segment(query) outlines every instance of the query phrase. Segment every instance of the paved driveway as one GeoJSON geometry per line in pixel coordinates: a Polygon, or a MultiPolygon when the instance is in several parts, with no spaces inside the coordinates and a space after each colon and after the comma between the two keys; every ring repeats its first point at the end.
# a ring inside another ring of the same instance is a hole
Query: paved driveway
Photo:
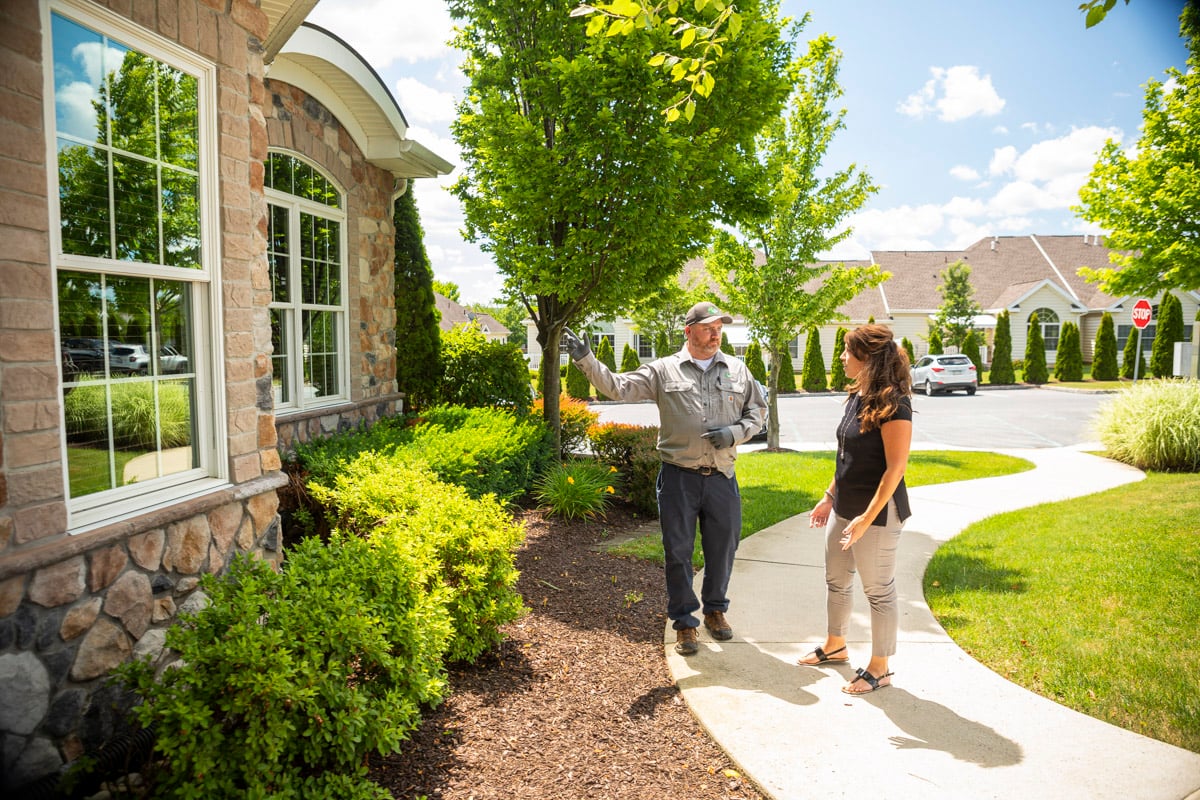
{"type": "MultiPolygon", "coordinates": [[[[1112,400],[1114,395],[1044,389],[990,389],[985,386],[974,397],[959,393],[929,397],[919,394],[914,397],[914,446],[929,448],[1042,448],[1086,445],[1097,440],[1091,424],[1102,404],[1112,400]]],[[[841,418],[844,395],[793,395],[779,398],[780,446],[810,449],[820,445],[835,449],[834,432],[841,418]]],[[[650,403],[626,404],[598,403],[592,406],[601,414],[601,421],[649,425],[658,425],[657,407],[650,403]]]]}

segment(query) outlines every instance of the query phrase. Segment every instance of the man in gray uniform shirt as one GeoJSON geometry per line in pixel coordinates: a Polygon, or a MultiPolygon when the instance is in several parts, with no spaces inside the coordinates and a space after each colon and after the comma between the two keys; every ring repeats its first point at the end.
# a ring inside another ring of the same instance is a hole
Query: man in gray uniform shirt
{"type": "Polygon", "coordinates": [[[665,356],[628,373],[614,374],[593,356],[587,343],[566,328],[563,336],[570,356],[602,394],[624,401],[655,400],[660,414],[658,449],[663,463],[657,478],[657,492],[665,558],[665,572],[668,601],[667,612],[677,634],[676,651],[686,657],[699,651],[696,611],[702,610],[705,626],[714,639],[728,641],[734,634],[724,615],[729,607],[727,590],[741,529],[741,499],[735,473],[736,445],[751,438],[762,426],[766,412],[766,399],[744,363],[721,352],[722,326],[733,320],[710,302],[693,305],[685,317],[685,346],[677,353],[665,356]],[[705,564],[700,600],[694,594],[692,561],[698,521],[705,564]]]}

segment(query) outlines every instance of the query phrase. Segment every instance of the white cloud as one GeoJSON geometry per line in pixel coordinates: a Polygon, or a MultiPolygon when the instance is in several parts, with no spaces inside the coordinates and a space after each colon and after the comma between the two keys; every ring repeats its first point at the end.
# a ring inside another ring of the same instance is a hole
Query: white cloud
{"type": "Polygon", "coordinates": [[[1062,137],[1042,141],[1033,145],[1016,159],[1012,166],[1014,174],[1020,179],[1045,181],[1053,178],[1080,173],[1090,173],[1096,161],[1098,152],[1110,137],[1119,141],[1124,137],[1119,129],[1090,126],[1077,129],[1062,137]]]}
{"type": "Polygon", "coordinates": [[[1009,145],[996,149],[989,164],[988,173],[993,176],[1002,175],[1010,171],[1017,160],[1017,149],[1013,146],[1009,145]]]}
{"type": "Polygon", "coordinates": [[[973,181],[978,180],[980,176],[977,170],[965,165],[956,165],[950,169],[950,175],[957,179],[965,181],[973,181]]]}
{"type": "Polygon", "coordinates": [[[333,32],[346,41],[369,63],[381,71],[397,60],[407,63],[449,57],[455,53],[446,43],[452,37],[452,24],[445,3],[403,3],[403,12],[398,14],[396,0],[321,0],[307,19],[333,32]]]}
{"type": "Polygon", "coordinates": [[[454,94],[439,90],[413,78],[404,77],[395,82],[394,91],[406,119],[412,124],[450,123],[457,115],[455,106],[457,99],[454,94]]]}
{"type": "Polygon", "coordinates": [[[990,75],[980,76],[978,66],[960,65],[948,68],[930,67],[932,78],[917,92],[911,95],[898,105],[897,110],[907,116],[921,118],[936,110],[940,121],[955,122],[977,115],[992,116],[1004,109],[1005,101],[996,92],[992,84],[990,75]]]}

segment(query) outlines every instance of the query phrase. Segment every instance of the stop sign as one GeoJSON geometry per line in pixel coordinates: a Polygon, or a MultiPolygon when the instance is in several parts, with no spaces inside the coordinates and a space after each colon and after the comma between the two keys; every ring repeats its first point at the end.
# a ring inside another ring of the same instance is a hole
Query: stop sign
{"type": "Polygon", "coordinates": [[[1138,299],[1134,305],[1132,311],[1132,320],[1135,327],[1139,329],[1144,329],[1150,324],[1152,316],[1152,308],[1150,302],[1145,299],[1138,299]]]}

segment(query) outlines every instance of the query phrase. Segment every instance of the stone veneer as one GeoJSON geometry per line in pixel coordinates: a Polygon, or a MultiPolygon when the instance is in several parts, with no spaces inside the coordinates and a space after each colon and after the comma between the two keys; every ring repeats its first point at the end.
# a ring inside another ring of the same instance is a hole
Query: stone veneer
{"type": "MultiPolygon", "coordinates": [[[[67,505],[61,451],[61,389],[53,331],[56,327],[48,187],[45,76],[42,5],[36,0],[4,0],[0,11],[0,240],[0,455],[0,793],[48,773],[109,739],[124,720],[121,693],[105,684],[108,670],[130,656],[160,654],[165,632],[180,611],[199,608],[206,600],[197,588],[201,574],[223,572],[238,552],[280,562],[277,489],[283,485],[271,392],[269,302],[263,162],[267,153],[263,49],[269,23],[255,0],[97,0],[95,4],[210,60],[216,68],[217,159],[221,241],[219,326],[226,365],[222,381],[230,485],[80,533],[67,530],[67,505]]],[[[394,392],[385,368],[373,373],[379,398],[394,392]]],[[[379,226],[379,249],[390,236],[389,213],[379,226]]],[[[372,321],[386,319],[386,311],[373,311],[372,321]]]]}

